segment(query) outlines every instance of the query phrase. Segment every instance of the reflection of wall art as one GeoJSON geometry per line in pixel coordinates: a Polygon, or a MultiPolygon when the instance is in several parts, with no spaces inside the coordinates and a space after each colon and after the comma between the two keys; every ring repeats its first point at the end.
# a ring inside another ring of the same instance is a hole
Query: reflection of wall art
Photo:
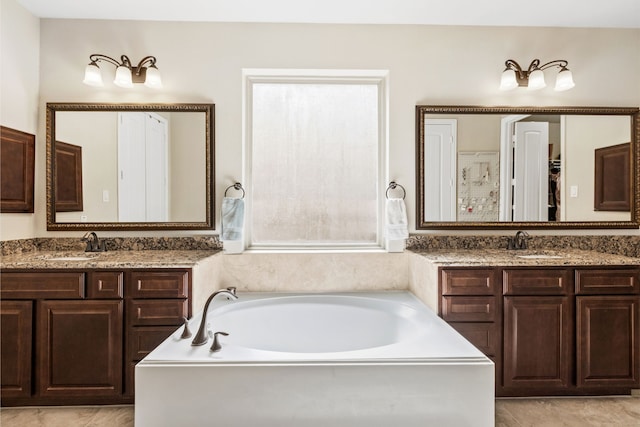
{"type": "Polygon", "coordinates": [[[594,211],[630,211],[631,203],[631,184],[630,142],[603,148],[595,149],[595,178],[594,211]]]}
{"type": "Polygon", "coordinates": [[[499,207],[499,152],[458,152],[458,158],[457,221],[498,221],[499,207]]]}
{"type": "Polygon", "coordinates": [[[0,213],[34,213],[34,173],[35,151],[35,135],[30,134],[2,126],[0,126],[0,189],[1,193],[0,206],[0,213]]]}
{"type": "Polygon", "coordinates": [[[55,159],[56,163],[55,172],[55,208],[57,212],[83,211],[82,172],[82,147],[58,141],[55,141],[55,159]]]}

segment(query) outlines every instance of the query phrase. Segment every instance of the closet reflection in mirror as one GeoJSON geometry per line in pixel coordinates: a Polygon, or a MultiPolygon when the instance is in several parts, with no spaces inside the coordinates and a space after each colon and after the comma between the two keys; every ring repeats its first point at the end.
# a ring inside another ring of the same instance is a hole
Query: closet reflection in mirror
{"type": "MultiPolygon", "coordinates": [[[[476,225],[505,226],[525,224],[534,227],[558,227],[571,226],[604,228],[634,226],[636,216],[633,209],[624,211],[606,211],[594,209],[595,181],[594,151],[599,149],[632,141],[636,136],[634,130],[637,109],[518,108],[442,107],[417,106],[418,228],[463,228],[476,225]]],[[[629,164],[624,181],[633,183],[634,168],[629,164]]]]}
{"type": "Polygon", "coordinates": [[[48,104],[55,110],[50,131],[55,132],[50,138],[82,147],[82,181],[84,202],[82,210],[66,211],[51,209],[54,220],[49,226],[72,224],[79,228],[86,223],[93,229],[150,228],[212,228],[212,214],[210,205],[211,171],[210,116],[212,104],[191,104],[192,108],[177,106],[110,106],[65,108],[65,104],[48,104]]]}

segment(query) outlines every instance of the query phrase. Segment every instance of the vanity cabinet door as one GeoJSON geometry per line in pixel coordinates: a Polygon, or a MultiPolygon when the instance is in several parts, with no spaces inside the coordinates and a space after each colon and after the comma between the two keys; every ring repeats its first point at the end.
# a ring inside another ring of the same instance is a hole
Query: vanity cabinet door
{"type": "Polygon", "coordinates": [[[639,375],[640,365],[640,343],[638,337],[638,331],[640,327],[639,318],[640,296],[580,296],[576,298],[577,304],[577,323],[576,327],[577,339],[577,387],[601,386],[634,388],[640,385],[639,375]]]}
{"type": "Polygon", "coordinates": [[[536,394],[536,389],[555,390],[567,389],[571,383],[572,356],[571,351],[573,330],[571,301],[568,297],[554,296],[537,297],[521,296],[512,297],[508,296],[504,298],[504,344],[503,367],[503,386],[507,392],[509,388],[517,388],[518,395],[525,395],[529,391],[536,394]]]}
{"type": "Polygon", "coordinates": [[[1,353],[0,360],[1,370],[0,374],[1,388],[0,393],[3,398],[18,398],[31,396],[32,356],[32,301],[0,301],[0,329],[1,341],[0,349],[1,353]]]}
{"type": "Polygon", "coordinates": [[[123,300],[99,300],[63,301],[45,300],[38,303],[36,332],[38,352],[37,357],[37,391],[41,397],[75,398],[76,402],[84,396],[95,398],[106,397],[117,397],[122,394],[123,332],[123,300]]]}

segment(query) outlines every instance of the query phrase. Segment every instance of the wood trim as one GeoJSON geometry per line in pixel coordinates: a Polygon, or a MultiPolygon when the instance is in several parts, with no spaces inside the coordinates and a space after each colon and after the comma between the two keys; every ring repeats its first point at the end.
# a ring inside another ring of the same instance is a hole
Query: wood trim
{"type": "Polygon", "coordinates": [[[56,212],[60,212],[83,211],[82,160],[82,147],[56,140],[55,145],[55,206],[56,212]]]}
{"type": "Polygon", "coordinates": [[[34,175],[35,153],[35,135],[2,126],[0,126],[0,213],[34,213],[34,175]]]}
{"type": "Polygon", "coordinates": [[[631,207],[631,157],[630,142],[627,143],[595,149],[594,155],[595,159],[595,174],[594,211],[614,211],[629,212],[631,207]]]}

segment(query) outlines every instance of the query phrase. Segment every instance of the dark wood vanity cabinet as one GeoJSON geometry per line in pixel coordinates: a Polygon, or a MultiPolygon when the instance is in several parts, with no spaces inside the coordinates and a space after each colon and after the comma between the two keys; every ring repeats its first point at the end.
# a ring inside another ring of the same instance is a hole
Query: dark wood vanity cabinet
{"type": "Polygon", "coordinates": [[[190,316],[191,269],[157,270],[2,271],[2,280],[0,313],[1,317],[1,397],[3,406],[99,404],[131,403],[133,399],[133,366],[180,325],[184,316],[190,316]]]}
{"type": "Polygon", "coordinates": [[[440,268],[439,286],[441,293],[439,315],[496,363],[496,392],[498,396],[583,395],[628,394],[631,389],[640,387],[640,270],[636,267],[593,267],[440,268]]]}
{"type": "Polygon", "coordinates": [[[191,287],[191,275],[189,270],[146,271],[136,270],[129,273],[130,287],[126,303],[127,307],[126,314],[127,322],[125,388],[125,394],[132,399],[135,391],[134,382],[135,365],[179,327],[183,322],[183,317],[191,317],[191,306],[189,302],[189,298],[191,287]]]}
{"type": "Polygon", "coordinates": [[[576,375],[577,386],[586,390],[604,387],[609,388],[637,388],[640,383],[640,278],[637,269],[617,269],[615,270],[576,270],[576,354],[577,358],[576,375]]]}
{"type": "Polygon", "coordinates": [[[33,301],[21,301],[1,300],[0,305],[0,362],[1,370],[0,375],[1,389],[0,393],[3,398],[18,398],[29,397],[31,393],[32,363],[32,325],[33,301]]]}

